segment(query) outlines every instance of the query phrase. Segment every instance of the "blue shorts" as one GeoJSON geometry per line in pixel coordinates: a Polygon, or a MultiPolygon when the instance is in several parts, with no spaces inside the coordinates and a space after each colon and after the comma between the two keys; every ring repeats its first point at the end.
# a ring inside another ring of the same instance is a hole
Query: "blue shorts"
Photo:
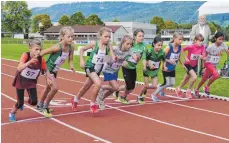
{"type": "Polygon", "coordinates": [[[107,81],[116,80],[117,82],[118,74],[117,72],[112,74],[113,73],[107,73],[103,72],[104,77],[104,81],[107,81]]]}

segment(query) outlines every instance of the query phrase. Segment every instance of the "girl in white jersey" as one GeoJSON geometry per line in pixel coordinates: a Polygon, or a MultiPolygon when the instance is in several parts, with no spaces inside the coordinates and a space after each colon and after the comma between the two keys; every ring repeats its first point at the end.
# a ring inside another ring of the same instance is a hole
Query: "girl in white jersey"
{"type": "Polygon", "coordinates": [[[204,64],[205,69],[204,74],[196,89],[194,91],[195,96],[200,97],[199,94],[199,89],[208,79],[208,81],[207,85],[203,87],[205,94],[210,95],[210,86],[215,80],[219,78],[219,74],[217,71],[216,67],[219,63],[221,56],[224,51],[229,55],[229,51],[227,45],[223,42],[224,40],[224,36],[222,32],[217,32],[214,37],[212,42],[213,44],[207,47],[206,52],[207,56],[206,61],[204,64]]]}

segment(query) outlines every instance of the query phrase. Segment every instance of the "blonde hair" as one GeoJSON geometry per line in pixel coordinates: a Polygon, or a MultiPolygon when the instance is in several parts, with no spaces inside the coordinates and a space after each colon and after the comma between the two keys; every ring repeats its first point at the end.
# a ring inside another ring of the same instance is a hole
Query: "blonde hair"
{"type": "Polygon", "coordinates": [[[59,38],[60,42],[62,40],[62,36],[63,38],[64,36],[67,32],[71,32],[74,33],[74,29],[73,28],[69,26],[64,26],[66,27],[61,28],[59,34],[60,35],[59,38]]]}
{"type": "Polygon", "coordinates": [[[42,49],[42,41],[38,39],[34,39],[28,42],[30,43],[28,44],[30,48],[31,47],[34,45],[37,45],[41,47],[42,49]]]}
{"type": "Polygon", "coordinates": [[[132,46],[133,44],[133,38],[129,35],[124,35],[122,39],[121,40],[120,44],[119,45],[120,50],[121,49],[123,44],[128,40],[131,40],[132,42],[132,46]]]}
{"type": "Polygon", "coordinates": [[[183,34],[179,32],[174,32],[172,41],[169,43],[173,43],[175,41],[173,40],[179,37],[182,37],[183,39],[183,34]]]}
{"type": "Polygon", "coordinates": [[[98,34],[99,32],[99,37],[101,37],[102,36],[104,32],[110,32],[111,34],[112,30],[110,28],[106,27],[103,27],[99,30],[98,34]]]}

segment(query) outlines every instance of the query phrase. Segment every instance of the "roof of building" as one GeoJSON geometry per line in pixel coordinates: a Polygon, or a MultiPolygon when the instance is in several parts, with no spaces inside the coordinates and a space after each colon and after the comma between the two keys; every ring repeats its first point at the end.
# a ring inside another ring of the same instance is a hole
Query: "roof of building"
{"type": "MultiPolygon", "coordinates": [[[[75,33],[98,33],[99,31],[103,26],[97,25],[73,25],[75,26],[71,26],[74,30],[75,33]]],[[[60,29],[65,26],[53,26],[44,31],[44,33],[59,33],[60,29]]],[[[110,28],[111,29],[113,33],[117,31],[120,27],[123,27],[119,25],[117,26],[113,26],[113,25],[111,26],[107,25],[106,27],[110,28]]]]}

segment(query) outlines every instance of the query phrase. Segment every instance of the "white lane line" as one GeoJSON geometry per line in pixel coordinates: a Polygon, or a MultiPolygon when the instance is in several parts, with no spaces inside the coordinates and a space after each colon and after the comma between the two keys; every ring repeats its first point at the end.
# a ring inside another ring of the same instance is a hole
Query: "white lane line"
{"type": "MultiPolygon", "coordinates": [[[[107,143],[112,143],[109,141],[104,139],[89,133],[78,128],[74,127],[59,120],[54,118],[49,118],[52,120],[66,127],[76,131],[83,134],[93,138],[101,141],[107,143]]],[[[29,106],[25,104],[23,105],[30,109],[42,115],[43,115],[43,114],[29,106]]],[[[3,93],[1,93],[2,95],[11,100],[16,102],[17,100],[14,99],[7,95],[3,93]]]]}
{"type": "MultiPolygon", "coordinates": [[[[170,123],[159,120],[145,116],[141,115],[131,112],[121,109],[119,109],[119,108],[108,105],[106,105],[106,106],[119,111],[129,114],[142,118],[154,121],[158,123],[159,123],[170,126],[174,127],[188,131],[193,132],[195,133],[204,135],[212,137],[223,140],[228,141],[229,141],[229,139],[227,138],[222,137],[207,133],[192,129],[184,127],[170,123]]],[[[60,92],[74,97],[75,95],[72,94],[64,91],[60,91],[59,89],[60,92]]],[[[81,99],[84,99],[85,101],[89,101],[91,100],[82,97],[81,99]]],[[[10,76],[12,75],[7,75],[10,76]]]]}

